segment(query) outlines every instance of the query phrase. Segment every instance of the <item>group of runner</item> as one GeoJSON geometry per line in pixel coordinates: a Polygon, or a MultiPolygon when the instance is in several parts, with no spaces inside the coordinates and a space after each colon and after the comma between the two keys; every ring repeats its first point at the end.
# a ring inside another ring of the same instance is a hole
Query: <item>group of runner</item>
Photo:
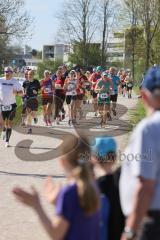
{"type": "Polygon", "coordinates": [[[111,115],[116,116],[116,106],[118,93],[124,94],[125,88],[128,92],[128,97],[131,98],[131,91],[133,84],[130,74],[123,71],[118,73],[116,68],[112,67],[108,70],[103,71],[103,67],[99,66],[91,72],[78,68],[73,69],[69,72],[66,66],[60,66],[54,75],[49,70],[45,70],[43,79],[39,81],[40,80],[35,79],[33,70],[27,69],[24,74],[24,79],[20,82],[13,77],[13,71],[11,67],[6,67],[4,70],[4,77],[0,79],[0,109],[3,122],[3,130],[2,135],[7,147],[8,147],[12,129],[12,122],[15,116],[16,110],[16,96],[18,95],[22,97],[22,113],[21,117],[22,121],[22,126],[27,126],[27,133],[32,134],[32,120],[36,124],[38,121],[37,114],[39,103],[41,98],[43,119],[45,126],[52,126],[52,116],[54,117],[54,121],[58,126],[65,117],[64,103],[66,102],[68,109],[68,114],[69,118],[68,123],[70,125],[78,124],[77,119],[81,119],[83,116],[83,103],[92,99],[95,117],[101,117],[101,127],[105,126],[107,122],[112,120],[111,115]]]}

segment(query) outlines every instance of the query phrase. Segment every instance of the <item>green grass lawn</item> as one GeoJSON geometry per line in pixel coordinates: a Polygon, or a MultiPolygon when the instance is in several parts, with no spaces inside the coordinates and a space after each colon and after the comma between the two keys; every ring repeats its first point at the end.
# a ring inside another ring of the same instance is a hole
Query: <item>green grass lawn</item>
{"type": "Polygon", "coordinates": [[[130,119],[132,126],[134,126],[140,122],[146,115],[146,114],[143,103],[141,100],[142,99],[138,100],[138,102],[135,110],[130,111],[130,119]]]}
{"type": "Polygon", "coordinates": [[[16,125],[20,122],[21,118],[22,104],[22,99],[21,101],[22,98],[18,96],[19,97],[16,97],[17,108],[16,111],[16,115],[14,119],[13,124],[16,125]]]}
{"type": "MultiPolygon", "coordinates": [[[[140,122],[146,115],[146,112],[142,101],[141,98],[138,101],[137,106],[136,104],[136,109],[133,110],[129,112],[130,116],[130,120],[133,127],[134,126],[140,122]]],[[[137,87],[134,87],[134,92],[138,95],[140,95],[139,87],[135,86],[137,87]]]]}

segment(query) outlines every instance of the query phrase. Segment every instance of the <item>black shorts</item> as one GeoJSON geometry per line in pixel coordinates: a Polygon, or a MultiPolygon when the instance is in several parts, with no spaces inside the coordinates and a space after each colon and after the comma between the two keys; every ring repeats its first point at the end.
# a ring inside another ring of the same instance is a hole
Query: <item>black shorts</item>
{"type": "Polygon", "coordinates": [[[70,95],[66,95],[66,102],[68,106],[70,104],[73,99],[74,102],[77,98],[77,95],[72,96],[70,95]]]}
{"type": "Polygon", "coordinates": [[[127,87],[127,91],[132,90],[133,86],[129,87],[128,85],[127,87]]]}
{"type": "Polygon", "coordinates": [[[26,108],[32,111],[38,111],[38,102],[37,98],[29,98],[28,100],[27,98],[26,107],[26,108]]]}
{"type": "Polygon", "coordinates": [[[90,85],[86,85],[86,91],[91,91],[91,86],[90,85]]]}
{"type": "Polygon", "coordinates": [[[48,103],[52,104],[53,102],[53,96],[50,97],[42,98],[42,105],[47,105],[48,103]]]}
{"type": "Polygon", "coordinates": [[[115,95],[110,95],[110,101],[115,102],[117,102],[118,94],[113,94],[115,95]]]}
{"type": "Polygon", "coordinates": [[[77,100],[83,100],[84,94],[78,94],[77,96],[77,100]]]}
{"type": "Polygon", "coordinates": [[[126,84],[121,84],[121,87],[122,89],[126,87],[126,84]]]}
{"type": "Polygon", "coordinates": [[[93,90],[91,90],[91,95],[94,99],[97,98],[97,93],[93,90]]]}
{"type": "Polygon", "coordinates": [[[11,104],[12,107],[10,111],[3,111],[3,108],[2,111],[2,118],[4,121],[7,120],[13,121],[14,118],[16,113],[16,109],[17,105],[15,104],[11,104]]]}

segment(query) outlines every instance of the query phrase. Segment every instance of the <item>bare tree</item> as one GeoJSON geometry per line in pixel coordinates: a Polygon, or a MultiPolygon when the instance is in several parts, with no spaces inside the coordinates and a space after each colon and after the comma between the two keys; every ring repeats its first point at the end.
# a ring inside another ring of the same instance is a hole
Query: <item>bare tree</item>
{"type": "Polygon", "coordinates": [[[89,45],[97,29],[98,23],[97,10],[96,12],[97,5],[97,1],[95,0],[67,0],[64,2],[63,11],[57,16],[59,20],[60,18],[61,24],[61,30],[69,40],[71,43],[78,42],[82,44],[83,46],[83,65],[86,66],[87,64],[87,53],[89,45]]]}
{"type": "Polygon", "coordinates": [[[33,20],[30,16],[27,11],[24,10],[24,6],[25,4],[24,0],[0,0],[0,34],[6,36],[7,39],[10,36],[18,38],[22,38],[26,37],[29,32],[28,31],[29,28],[33,20]]]}
{"type": "Polygon", "coordinates": [[[102,33],[101,45],[102,43],[101,50],[101,64],[104,65],[106,64],[107,52],[107,43],[109,32],[111,32],[115,24],[116,18],[117,20],[114,9],[116,9],[117,9],[118,6],[114,1],[108,0],[99,0],[99,20],[100,25],[99,27],[101,35],[102,33]],[[115,4],[116,4],[116,8],[115,8],[115,4]]]}

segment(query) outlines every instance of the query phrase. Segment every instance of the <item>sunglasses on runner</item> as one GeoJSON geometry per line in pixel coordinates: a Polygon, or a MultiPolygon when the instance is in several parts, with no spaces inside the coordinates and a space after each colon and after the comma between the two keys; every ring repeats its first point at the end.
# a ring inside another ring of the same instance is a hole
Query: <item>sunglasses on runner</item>
{"type": "Polygon", "coordinates": [[[14,73],[11,71],[3,71],[6,73],[14,73]]]}

